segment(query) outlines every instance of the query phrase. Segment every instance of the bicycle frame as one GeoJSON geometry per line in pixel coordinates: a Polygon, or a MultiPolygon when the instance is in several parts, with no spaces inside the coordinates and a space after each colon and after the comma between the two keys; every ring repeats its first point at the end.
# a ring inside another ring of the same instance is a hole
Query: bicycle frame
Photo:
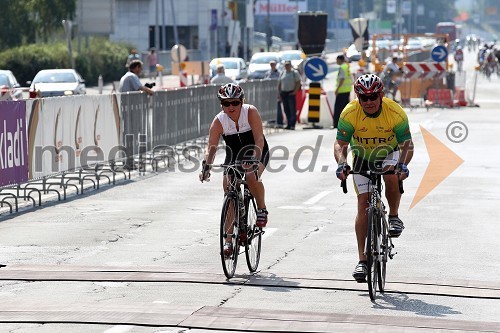
{"type": "MultiPolygon", "coordinates": [[[[377,284],[379,291],[383,292],[385,285],[386,266],[387,258],[392,259],[396,253],[391,253],[394,246],[391,239],[388,235],[389,226],[386,217],[387,211],[384,203],[382,199],[382,175],[391,174],[396,174],[393,170],[389,171],[379,172],[374,171],[356,172],[349,171],[349,174],[358,174],[368,178],[368,191],[369,195],[368,199],[367,216],[367,233],[364,246],[364,253],[367,258],[368,273],[367,278],[368,288],[371,300],[374,300],[376,296],[377,284]]],[[[347,193],[347,187],[345,179],[341,184],[345,193],[347,193]]],[[[399,189],[400,193],[404,192],[401,180],[399,182],[399,189]]]]}
{"type": "MultiPolygon", "coordinates": [[[[252,272],[256,271],[260,260],[261,240],[264,230],[255,226],[256,216],[256,207],[255,200],[250,191],[246,179],[247,171],[238,169],[244,164],[237,162],[234,163],[220,166],[226,168],[224,175],[227,180],[227,186],[224,198],[223,210],[221,218],[221,256],[224,273],[228,279],[234,275],[240,246],[244,246],[246,259],[248,268],[252,272]],[[224,244],[231,243],[233,251],[229,257],[224,254],[224,244]],[[227,218],[231,207],[235,215],[230,225],[227,224],[228,220],[227,218]]],[[[253,161],[249,163],[245,162],[244,165],[258,165],[259,161],[253,161]]],[[[250,169],[255,172],[257,169],[250,169]]]]}

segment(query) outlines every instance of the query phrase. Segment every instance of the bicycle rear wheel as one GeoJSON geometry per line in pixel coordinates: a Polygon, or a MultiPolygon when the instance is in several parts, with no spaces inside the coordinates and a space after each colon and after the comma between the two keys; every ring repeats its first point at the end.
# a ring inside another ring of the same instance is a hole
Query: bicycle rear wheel
{"type": "Polygon", "coordinates": [[[245,199],[246,219],[247,231],[246,229],[247,238],[245,242],[245,252],[247,264],[248,268],[250,272],[256,272],[260,259],[261,248],[262,234],[262,229],[256,226],[257,214],[257,210],[254,198],[250,196],[245,199]]]}
{"type": "Polygon", "coordinates": [[[377,241],[376,218],[376,211],[372,208],[368,209],[367,231],[367,235],[365,247],[366,254],[367,260],[367,266],[368,270],[367,281],[370,299],[375,301],[377,289],[378,265],[377,255],[378,257],[377,248],[377,241]]]}
{"type": "Polygon", "coordinates": [[[239,212],[237,199],[227,194],[224,199],[221,217],[220,234],[220,252],[223,270],[226,277],[229,279],[233,277],[235,272],[239,252],[238,231],[239,212]],[[230,243],[232,251],[231,255],[226,255],[224,252],[224,247],[225,243],[230,243]]]}
{"type": "Polygon", "coordinates": [[[386,273],[386,265],[388,260],[388,256],[390,247],[388,233],[388,229],[387,224],[384,219],[378,218],[378,224],[380,232],[380,238],[381,242],[380,245],[380,249],[381,253],[379,257],[380,259],[378,262],[378,283],[379,291],[383,293],[385,289],[386,273]]]}

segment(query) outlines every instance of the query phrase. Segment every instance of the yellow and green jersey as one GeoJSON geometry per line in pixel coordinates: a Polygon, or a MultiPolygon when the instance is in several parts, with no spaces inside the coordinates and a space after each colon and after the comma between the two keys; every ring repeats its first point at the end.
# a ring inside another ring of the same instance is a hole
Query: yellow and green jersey
{"type": "Polygon", "coordinates": [[[382,160],[393,151],[397,150],[398,144],[410,139],[411,137],[407,115],[401,106],[392,100],[387,98],[383,98],[382,103],[381,110],[372,116],[366,114],[357,99],[350,102],[344,109],[340,116],[338,126],[337,139],[342,141],[349,142],[353,153],[364,160],[372,162],[382,160]]]}

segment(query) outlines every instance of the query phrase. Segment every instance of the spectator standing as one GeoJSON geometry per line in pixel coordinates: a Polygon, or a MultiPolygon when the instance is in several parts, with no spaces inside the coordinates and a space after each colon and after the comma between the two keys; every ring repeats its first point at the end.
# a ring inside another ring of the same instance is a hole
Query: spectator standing
{"type": "Polygon", "coordinates": [[[134,47],[131,51],[131,52],[127,58],[127,60],[125,66],[127,69],[128,71],[130,65],[133,60],[141,60],[141,58],[139,54],[137,54],[137,49],[135,48],[134,47]]]}
{"type": "Polygon", "coordinates": [[[144,86],[140,81],[139,77],[143,69],[143,65],[142,61],[138,60],[132,60],[129,66],[129,70],[126,74],[122,76],[119,86],[119,92],[123,93],[124,92],[143,91],[149,95],[153,95],[154,91],[148,87],[144,86]]]}
{"type": "Polygon", "coordinates": [[[336,61],[339,66],[340,65],[337,77],[337,87],[335,91],[336,98],[335,100],[333,122],[333,127],[337,128],[340,115],[342,111],[349,102],[350,95],[353,85],[348,63],[347,65],[344,55],[338,55],[336,61]]]}
{"type": "Polygon", "coordinates": [[[296,117],[296,95],[301,87],[301,83],[300,76],[296,70],[294,70],[291,64],[291,61],[287,60],[284,65],[285,69],[280,75],[278,82],[278,87],[279,97],[283,105],[284,111],[286,115],[288,123],[286,129],[293,130],[295,129],[296,117]]]}
{"type": "Polygon", "coordinates": [[[270,71],[269,69],[265,74],[265,79],[279,79],[280,75],[280,73],[277,69],[277,65],[276,61],[272,60],[269,63],[270,67],[270,71]]]}
{"type": "MultiPolygon", "coordinates": [[[[135,155],[134,147],[138,147],[135,141],[136,134],[140,133],[140,128],[137,128],[137,124],[135,112],[127,104],[129,100],[126,93],[121,96],[122,105],[125,105],[122,114],[124,120],[124,136],[123,140],[125,148],[126,160],[124,166],[125,169],[131,170],[136,169],[134,162],[134,153],[135,155]]],[[[143,91],[149,95],[153,95],[154,91],[148,87],[144,86],[139,79],[139,76],[143,69],[143,65],[142,61],[135,59],[137,60],[132,60],[129,66],[129,71],[121,78],[119,86],[119,92],[122,93],[139,91],[143,91]]]]}
{"type": "MultiPolygon", "coordinates": [[[[264,79],[279,79],[281,73],[277,70],[276,65],[276,61],[272,60],[269,63],[271,68],[266,73],[264,79]]],[[[282,127],[283,125],[283,117],[282,104],[280,99],[278,95],[277,102],[277,121],[276,123],[278,127],[282,127]]]]}
{"type": "Polygon", "coordinates": [[[242,42],[240,41],[238,44],[237,50],[238,54],[239,59],[240,58],[244,58],[244,47],[242,42]]]}
{"type": "Polygon", "coordinates": [[[156,78],[157,73],[156,66],[158,63],[158,57],[156,51],[155,53],[155,48],[151,48],[150,50],[150,54],[148,56],[147,61],[149,69],[149,76],[150,80],[155,80],[156,78]]]}
{"type": "Polygon", "coordinates": [[[225,75],[225,68],[223,64],[218,64],[216,67],[216,74],[210,81],[210,83],[223,85],[224,84],[231,83],[235,83],[231,78],[225,75]]]}

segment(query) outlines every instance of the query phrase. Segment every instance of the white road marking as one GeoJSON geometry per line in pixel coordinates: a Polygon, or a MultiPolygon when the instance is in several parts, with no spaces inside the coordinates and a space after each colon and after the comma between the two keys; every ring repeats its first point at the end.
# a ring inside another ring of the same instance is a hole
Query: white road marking
{"type": "Polygon", "coordinates": [[[326,208],[327,207],[317,206],[280,206],[279,209],[296,210],[325,210],[326,208]]]}
{"type": "Polygon", "coordinates": [[[262,235],[262,240],[264,240],[270,236],[278,230],[278,228],[267,228],[267,226],[264,230],[265,232],[263,236],[262,235]]]}
{"type": "Polygon", "coordinates": [[[102,333],[124,333],[129,331],[134,327],[131,325],[119,325],[112,327],[102,333]]]}
{"type": "Polygon", "coordinates": [[[323,191],[303,203],[305,205],[313,205],[320,201],[323,198],[333,192],[334,191],[323,191]]]}

